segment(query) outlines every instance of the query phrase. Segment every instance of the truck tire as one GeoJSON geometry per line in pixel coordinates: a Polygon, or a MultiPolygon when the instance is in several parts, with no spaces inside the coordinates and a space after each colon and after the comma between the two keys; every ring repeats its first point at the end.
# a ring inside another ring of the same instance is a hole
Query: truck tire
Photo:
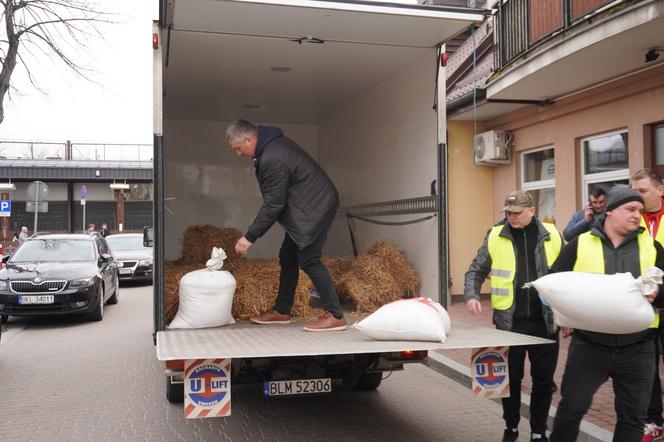
{"type": "Polygon", "coordinates": [[[367,372],[369,373],[364,373],[360,376],[355,385],[352,389],[354,391],[369,391],[376,390],[382,382],[382,372],[367,372]]]}
{"type": "Polygon", "coordinates": [[[171,377],[167,375],[166,380],[166,397],[169,403],[180,403],[184,402],[184,383],[171,383],[171,377]]]}

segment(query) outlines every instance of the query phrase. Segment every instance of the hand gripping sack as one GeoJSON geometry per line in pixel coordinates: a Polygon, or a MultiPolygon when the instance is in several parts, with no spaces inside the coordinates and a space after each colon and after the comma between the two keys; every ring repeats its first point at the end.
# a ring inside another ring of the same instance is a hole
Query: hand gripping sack
{"type": "Polygon", "coordinates": [[[621,273],[609,275],[579,272],[564,272],[547,275],[527,284],[537,289],[543,302],[552,308],[556,322],[559,326],[575,328],[596,332],[616,334],[627,334],[646,330],[655,318],[653,307],[643,296],[654,292],[662,280],[663,272],[655,267],[650,267],[643,276],[636,279],[629,273],[621,273]]]}
{"type": "Polygon", "coordinates": [[[383,306],[367,317],[353,326],[366,335],[377,340],[401,340],[445,342],[447,334],[451,327],[451,322],[447,311],[439,304],[428,298],[417,298],[394,301],[383,306]]]}
{"type": "Polygon", "coordinates": [[[216,327],[235,323],[231,313],[233,297],[236,286],[236,280],[229,272],[220,270],[226,255],[222,249],[214,247],[211,258],[206,264],[206,269],[190,272],[183,276],[179,285],[179,305],[177,314],[168,327],[172,329],[216,327]]]}

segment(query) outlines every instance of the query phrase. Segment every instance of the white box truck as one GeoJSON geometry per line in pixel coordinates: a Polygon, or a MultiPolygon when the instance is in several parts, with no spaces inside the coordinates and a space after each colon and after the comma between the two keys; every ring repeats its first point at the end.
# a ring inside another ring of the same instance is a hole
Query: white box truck
{"type": "MultiPolygon", "coordinates": [[[[509,345],[537,341],[519,335],[457,324],[446,343],[370,341],[354,330],[319,334],[302,332],[301,323],[286,328],[245,324],[205,330],[168,330],[164,321],[164,261],[180,257],[180,239],[186,227],[200,223],[247,228],[262,203],[251,161],[236,156],[223,139],[228,122],[237,118],[279,127],[317,159],[339,189],[342,208],[329,234],[325,255],[351,256],[350,224],[360,252],[377,239],[387,239],[403,249],[423,280],[421,295],[447,304],[445,75],[441,60],[445,41],[485,17],[487,10],[359,1],[342,2],[290,0],[160,0],[160,20],[153,25],[154,76],[155,326],[158,359],[166,363],[168,400],[181,401],[184,360],[232,359],[232,382],[281,382],[287,392],[289,382],[305,379],[343,380],[347,388],[376,389],[383,371],[399,369],[405,362],[424,359],[428,349],[509,345]],[[414,218],[426,220],[410,224],[414,218]]],[[[276,257],[284,233],[277,225],[250,249],[252,257],[276,257]]]]}

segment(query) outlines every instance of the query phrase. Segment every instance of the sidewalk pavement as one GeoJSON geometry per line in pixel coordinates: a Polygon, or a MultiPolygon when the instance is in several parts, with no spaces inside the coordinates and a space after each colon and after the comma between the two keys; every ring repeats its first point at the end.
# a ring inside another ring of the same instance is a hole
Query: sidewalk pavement
{"type": "MultiPolygon", "coordinates": [[[[616,422],[616,416],[613,403],[614,398],[611,380],[607,381],[595,395],[592,405],[584,420],[612,433],[616,422]]],[[[467,311],[465,305],[458,296],[458,301],[454,299],[448,310],[452,321],[484,326],[493,327],[492,320],[492,312],[489,301],[482,300],[482,315],[474,316],[467,311]]],[[[559,390],[553,395],[552,408],[560,403],[560,387],[567,357],[570,338],[560,338],[560,350],[557,368],[554,377],[559,390]]],[[[470,366],[471,350],[440,350],[438,353],[466,367],[470,366]]],[[[525,393],[530,394],[532,388],[528,358],[526,364],[522,390],[525,393]]],[[[663,367],[660,361],[660,376],[664,377],[663,367]]]]}

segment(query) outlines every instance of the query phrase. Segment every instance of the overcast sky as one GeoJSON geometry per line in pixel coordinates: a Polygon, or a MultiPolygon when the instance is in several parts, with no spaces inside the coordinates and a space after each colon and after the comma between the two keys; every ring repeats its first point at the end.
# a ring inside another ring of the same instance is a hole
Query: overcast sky
{"type": "Polygon", "coordinates": [[[112,19],[118,23],[99,25],[104,40],[90,41],[90,48],[86,50],[67,51],[72,58],[85,66],[93,69],[92,76],[97,84],[81,79],[59,62],[43,57],[37,59],[31,66],[32,73],[44,93],[38,91],[31,85],[23,68],[17,67],[12,78],[12,85],[17,89],[10,98],[5,98],[5,120],[0,126],[0,140],[43,141],[63,142],[69,140],[76,142],[121,143],[152,143],[152,48],[151,44],[152,22],[158,16],[158,2],[154,0],[97,0],[106,6],[107,11],[119,14],[112,19]]]}

